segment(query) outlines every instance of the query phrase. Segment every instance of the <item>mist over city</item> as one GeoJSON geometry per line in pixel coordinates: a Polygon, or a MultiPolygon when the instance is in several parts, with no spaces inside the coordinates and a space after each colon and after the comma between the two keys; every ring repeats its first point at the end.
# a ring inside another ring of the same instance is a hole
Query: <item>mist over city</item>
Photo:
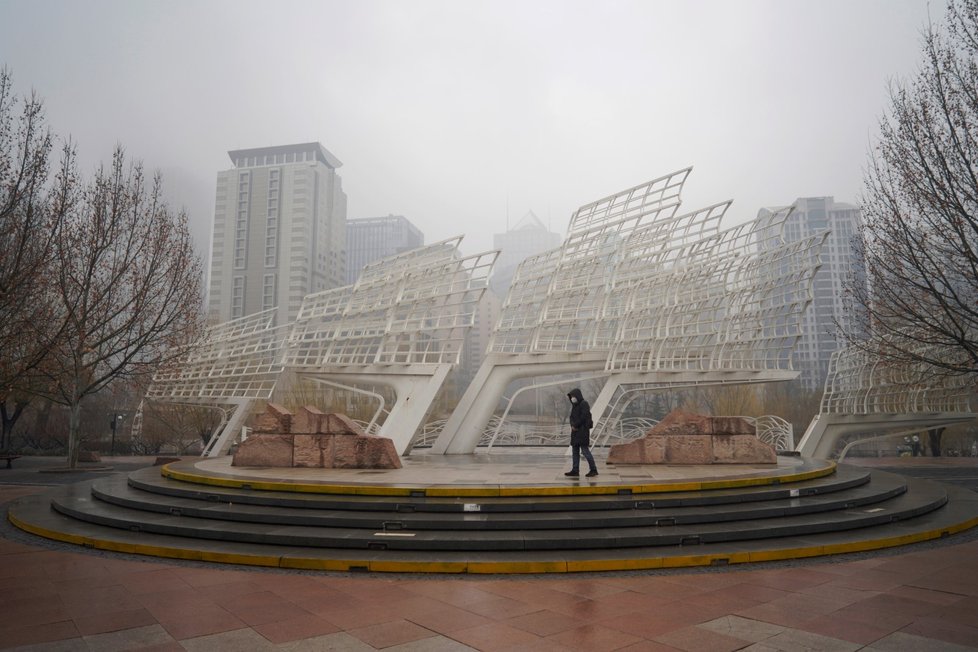
{"type": "Polygon", "coordinates": [[[250,1],[174,2],[3,0],[0,4],[0,61],[12,71],[16,92],[41,96],[52,129],[77,143],[80,171],[89,175],[121,143],[128,156],[163,174],[166,195],[175,207],[186,207],[199,253],[209,256],[217,172],[232,168],[227,151],[318,141],[338,158],[349,219],[402,214],[420,229],[428,243],[465,233],[462,249],[469,254],[492,248],[492,238],[532,210],[551,231],[563,234],[576,207],[689,165],[696,169],[684,193],[685,209],[734,199],[728,220],[751,220],[763,206],[791,204],[797,197],[834,196],[840,202],[859,203],[863,168],[887,100],[888,84],[917,70],[923,28],[944,10],[923,0],[683,2],[254,2],[250,1]]]}
{"type": "Polygon", "coordinates": [[[676,650],[944,650],[977,644],[978,549],[978,0],[0,0],[0,532],[0,646],[13,649],[676,650]]]}

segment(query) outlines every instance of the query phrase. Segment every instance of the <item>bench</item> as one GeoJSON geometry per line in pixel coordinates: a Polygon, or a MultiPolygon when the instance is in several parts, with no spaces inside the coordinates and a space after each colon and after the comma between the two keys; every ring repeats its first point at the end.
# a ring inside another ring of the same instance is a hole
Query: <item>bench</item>
{"type": "Polygon", "coordinates": [[[18,459],[21,455],[7,454],[0,454],[0,460],[6,460],[7,463],[6,468],[11,469],[12,467],[12,462],[14,459],[18,459]]]}

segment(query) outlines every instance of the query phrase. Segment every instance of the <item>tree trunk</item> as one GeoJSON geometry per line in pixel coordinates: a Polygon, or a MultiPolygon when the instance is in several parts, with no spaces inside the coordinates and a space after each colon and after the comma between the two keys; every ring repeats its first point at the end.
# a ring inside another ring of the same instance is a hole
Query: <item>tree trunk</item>
{"type": "Polygon", "coordinates": [[[73,469],[77,468],[79,453],[80,425],[81,409],[81,400],[75,400],[69,407],[70,411],[67,464],[69,469],[73,469]]]}
{"type": "Polygon", "coordinates": [[[944,426],[939,428],[934,428],[927,431],[928,433],[929,444],[932,457],[941,457],[941,442],[943,431],[945,430],[944,426]]]}
{"type": "Polygon", "coordinates": [[[46,434],[48,433],[48,426],[51,415],[53,403],[50,399],[43,399],[40,408],[36,410],[36,417],[34,423],[34,428],[35,434],[39,433],[46,434]]]}
{"type": "Polygon", "coordinates": [[[8,451],[12,437],[12,431],[16,423],[30,402],[27,400],[20,400],[14,399],[13,413],[8,412],[6,401],[0,402],[0,422],[2,422],[2,429],[0,429],[0,450],[8,451]]]}

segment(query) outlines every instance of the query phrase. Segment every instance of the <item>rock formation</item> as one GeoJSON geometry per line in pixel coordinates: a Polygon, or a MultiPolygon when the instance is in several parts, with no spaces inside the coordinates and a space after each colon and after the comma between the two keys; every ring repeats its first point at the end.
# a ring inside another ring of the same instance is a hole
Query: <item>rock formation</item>
{"type": "Polygon", "coordinates": [[[773,464],[778,460],[773,447],[757,439],[754,426],[742,417],[715,417],[674,410],[640,439],[612,446],[608,458],[608,464],[674,464],[678,465],[725,464],[773,464]]]}
{"type": "Polygon", "coordinates": [[[278,404],[269,404],[266,413],[258,416],[250,437],[239,446],[233,457],[232,465],[265,467],[390,469],[402,466],[391,439],[366,434],[359,426],[345,415],[336,413],[324,413],[312,406],[302,407],[295,415],[278,404]]]}

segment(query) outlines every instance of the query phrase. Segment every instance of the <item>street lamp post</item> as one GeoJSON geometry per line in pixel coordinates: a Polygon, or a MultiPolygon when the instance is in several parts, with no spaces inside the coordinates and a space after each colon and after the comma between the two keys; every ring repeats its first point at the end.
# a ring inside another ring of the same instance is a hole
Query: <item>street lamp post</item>
{"type": "Polygon", "coordinates": [[[110,455],[114,456],[115,442],[117,427],[123,418],[123,415],[114,413],[111,419],[110,424],[111,434],[110,455]]]}

